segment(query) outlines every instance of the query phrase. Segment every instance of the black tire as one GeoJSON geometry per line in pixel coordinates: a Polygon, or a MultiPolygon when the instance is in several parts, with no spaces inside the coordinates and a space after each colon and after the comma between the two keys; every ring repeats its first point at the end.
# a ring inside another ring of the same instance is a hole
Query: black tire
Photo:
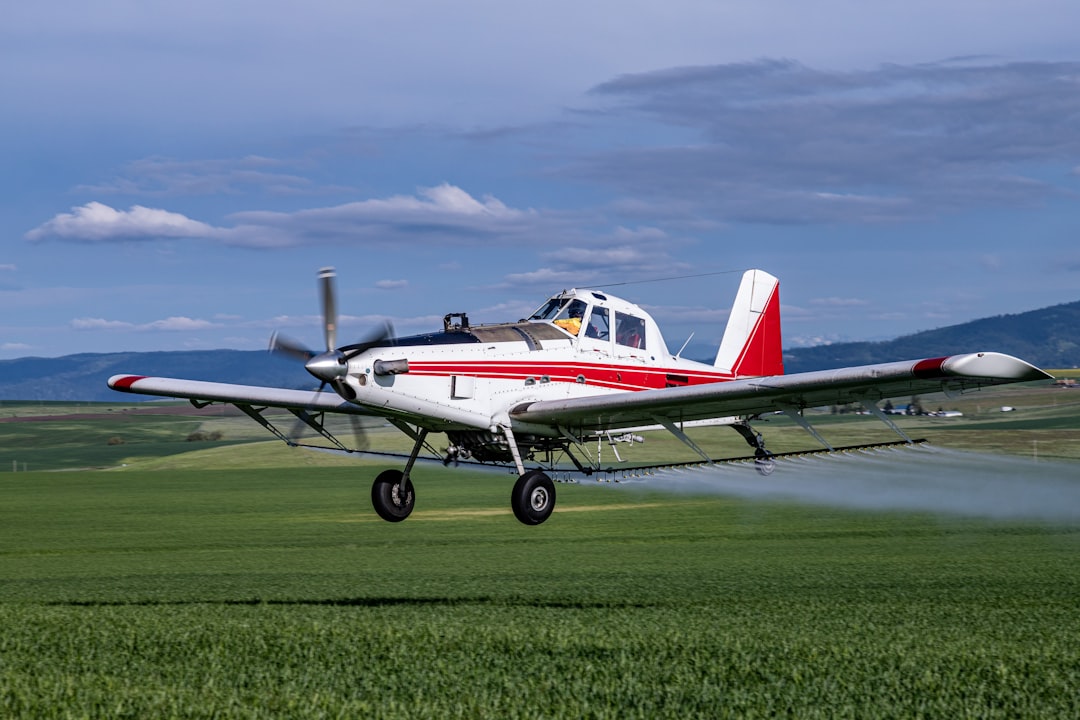
{"type": "Polygon", "coordinates": [[[373,507],[378,515],[383,519],[389,522],[399,522],[405,520],[411,513],[414,507],[415,495],[411,480],[402,484],[403,472],[396,469],[388,469],[379,474],[373,482],[371,494],[373,507]]]}
{"type": "Polygon", "coordinates": [[[554,484],[550,478],[543,472],[539,470],[531,470],[519,477],[512,491],[511,504],[514,514],[521,523],[528,525],[539,525],[549,518],[554,508],[556,499],[554,484]]]}

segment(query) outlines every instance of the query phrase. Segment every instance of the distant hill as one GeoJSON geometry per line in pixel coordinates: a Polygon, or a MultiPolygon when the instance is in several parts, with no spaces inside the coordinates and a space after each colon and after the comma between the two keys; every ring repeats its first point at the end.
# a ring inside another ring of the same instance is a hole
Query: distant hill
{"type": "Polygon", "coordinates": [[[113,374],[130,373],[222,382],[295,388],[315,387],[316,382],[304,369],[301,363],[289,361],[262,351],[214,350],[210,351],[137,352],[98,354],[78,354],[55,358],[30,357],[11,360],[0,360],[0,400],[110,401],[127,402],[143,398],[135,395],[121,394],[109,389],[105,382],[113,374]]]}
{"type": "MultiPolygon", "coordinates": [[[[78,354],[55,358],[25,358],[0,361],[0,400],[107,401],[128,402],[140,397],[120,394],[106,388],[106,379],[116,373],[134,373],[201,380],[293,388],[310,388],[316,385],[300,364],[257,351],[215,350],[136,353],[78,354]]],[[[1080,301],[1014,315],[1003,315],[901,337],[891,341],[844,343],[784,351],[785,371],[789,373],[978,351],[996,351],[1011,354],[1044,368],[1068,368],[1080,366],[1080,301]]]]}
{"type": "Polygon", "coordinates": [[[882,342],[854,342],[786,350],[784,356],[785,371],[789,373],[980,351],[995,351],[1013,355],[1043,368],[1070,368],[1080,366],[1080,301],[1017,314],[996,316],[957,325],[921,332],[882,342]]]}

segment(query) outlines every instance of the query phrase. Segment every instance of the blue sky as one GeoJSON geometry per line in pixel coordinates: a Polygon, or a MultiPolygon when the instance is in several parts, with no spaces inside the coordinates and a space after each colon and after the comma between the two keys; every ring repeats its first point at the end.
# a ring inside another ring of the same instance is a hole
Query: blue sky
{"type": "Polygon", "coordinates": [[[0,358],[127,350],[262,349],[275,328],[318,346],[316,269],[330,264],[338,268],[342,343],[389,318],[401,334],[435,329],[445,313],[467,311],[475,323],[517,319],[566,286],[599,285],[645,306],[657,317],[673,352],[693,332],[699,355],[716,348],[741,270],[761,266],[780,277],[785,345],[881,338],[1080,299],[1080,4],[1064,0],[861,3],[852,0],[658,3],[346,2],[170,2],[20,3],[0,11],[0,358]]]}

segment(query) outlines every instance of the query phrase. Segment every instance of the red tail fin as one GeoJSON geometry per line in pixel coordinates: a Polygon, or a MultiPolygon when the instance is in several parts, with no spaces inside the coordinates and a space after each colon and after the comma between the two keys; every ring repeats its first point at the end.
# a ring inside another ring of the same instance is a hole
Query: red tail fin
{"type": "Polygon", "coordinates": [[[779,293],[779,282],[777,278],[761,270],[748,270],[743,276],[714,365],[729,371],[736,376],[762,376],[783,374],[779,293]]]}

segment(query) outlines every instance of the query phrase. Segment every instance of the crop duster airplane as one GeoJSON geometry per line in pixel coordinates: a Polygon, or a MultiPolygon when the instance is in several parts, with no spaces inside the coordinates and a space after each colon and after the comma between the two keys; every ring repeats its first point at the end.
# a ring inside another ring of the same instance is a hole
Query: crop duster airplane
{"type": "Polygon", "coordinates": [[[544,302],[530,317],[511,323],[472,326],[463,312],[446,315],[442,331],[394,339],[388,326],[359,343],[337,347],[337,317],[333,268],[319,271],[326,350],[319,354],[275,333],[270,351],[302,360],[308,372],[323,384],[315,392],[135,375],[115,375],[107,382],[115,391],[189,399],[196,406],[230,402],[290,445],[300,444],[263,415],[268,408],[284,408],[342,450],[351,451],[323,423],[327,413],[381,416],[415,441],[403,469],[386,469],[375,478],[371,492],[374,509],[385,521],[403,521],[414,508],[415,492],[411,477],[415,463],[432,432],[444,432],[449,441],[443,462],[466,460],[512,466],[519,476],[510,495],[514,515],[525,525],[544,523],[555,506],[555,487],[550,475],[566,457],[585,475],[604,470],[586,448],[589,441],[633,442],[643,430],[667,429],[707,462],[715,462],[683,430],[700,425],[727,425],[739,432],[753,450],[754,461],[762,474],[773,472],[773,456],[749,423],[766,413],[783,412],[807,430],[830,452],[834,450],[802,416],[803,408],[857,402],[890,426],[907,443],[913,443],[875,404],[883,398],[938,391],[959,392],[988,386],[1050,378],[1044,371],[1009,355],[985,352],[784,375],[783,371],[778,279],[759,269],[744,274],[715,360],[711,365],[671,355],[654,320],[641,308],[606,292],[590,289],[565,290],[544,302]]]}

